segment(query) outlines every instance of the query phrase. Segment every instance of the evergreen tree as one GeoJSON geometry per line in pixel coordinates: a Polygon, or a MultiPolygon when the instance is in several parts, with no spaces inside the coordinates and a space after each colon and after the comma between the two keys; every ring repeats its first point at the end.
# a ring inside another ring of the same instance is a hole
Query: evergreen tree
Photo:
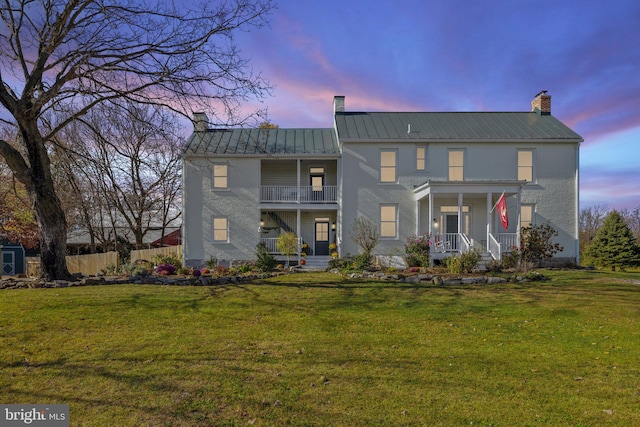
{"type": "Polygon", "coordinates": [[[640,249],[630,229],[618,211],[613,210],[606,218],[602,226],[598,231],[594,239],[588,249],[586,254],[593,262],[596,265],[604,267],[611,267],[614,272],[617,267],[622,268],[640,264],[640,249]]]}

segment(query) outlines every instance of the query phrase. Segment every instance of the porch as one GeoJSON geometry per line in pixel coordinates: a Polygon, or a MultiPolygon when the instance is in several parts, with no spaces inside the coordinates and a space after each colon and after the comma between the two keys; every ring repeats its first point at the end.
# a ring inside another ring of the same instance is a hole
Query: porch
{"type": "Polygon", "coordinates": [[[416,205],[416,234],[429,233],[433,243],[431,249],[432,259],[441,259],[452,254],[465,252],[474,249],[483,254],[490,254],[492,259],[501,260],[504,254],[520,246],[520,229],[523,223],[521,215],[521,189],[525,182],[515,181],[477,181],[469,182],[439,181],[437,182],[427,182],[414,190],[416,205]],[[496,204],[504,196],[505,208],[499,214],[496,204]]]}
{"type": "Polygon", "coordinates": [[[297,237],[297,250],[295,256],[296,260],[300,253],[304,252],[308,257],[315,256],[330,256],[332,251],[337,250],[332,245],[336,244],[337,223],[336,225],[337,208],[328,210],[324,206],[317,209],[273,210],[261,210],[260,215],[260,224],[258,228],[260,235],[260,242],[265,244],[268,252],[276,256],[283,255],[277,246],[279,236],[287,232],[294,233],[297,237]]]}

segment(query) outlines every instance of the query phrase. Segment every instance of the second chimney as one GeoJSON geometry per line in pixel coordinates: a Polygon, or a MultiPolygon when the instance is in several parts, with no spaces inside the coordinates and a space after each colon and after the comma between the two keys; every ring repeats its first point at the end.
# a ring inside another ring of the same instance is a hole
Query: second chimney
{"type": "Polygon", "coordinates": [[[333,106],[334,108],[334,113],[337,112],[344,112],[345,110],[345,96],[334,96],[333,106]]]}
{"type": "Polygon", "coordinates": [[[209,120],[207,115],[203,112],[193,112],[193,119],[194,131],[197,132],[205,132],[208,130],[209,126],[209,120]]]}
{"type": "Polygon", "coordinates": [[[547,95],[547,91],[543,90],[537,94],[531,103],[531,112],[537,112],[542,115],[551,115],[551,96],[547,95]]]}

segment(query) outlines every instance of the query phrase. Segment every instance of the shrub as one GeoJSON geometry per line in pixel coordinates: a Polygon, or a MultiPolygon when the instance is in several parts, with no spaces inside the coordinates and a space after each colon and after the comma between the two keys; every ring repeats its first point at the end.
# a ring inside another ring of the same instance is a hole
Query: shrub
{"type": "Polygon", "coordinates": [[[181,266],[176,270],[176,274],[188,276],[186,275],[192,275],[193,273],[193,269],[189,267],[181,266]]]}
{"type": "Polygon", "coordinates": [[[216,276],[224,276],[229,274],[229,268],[225,266],[218,266],[214,267],[213,271],[216,276]]]}
{"type": "Polygon", "coordinates": [[[507,269],[514,269],[519,265],[520,259],[520,255],[519,251],[515,250],[513,250],[510,252],[504,253],[502,257],[502,268],[507,269]]]}
{"type": "Polygon", "coordinates": [[[261,241],[256,247],[256,268],[261,271],[266,272],[272,271],[277,265],[277,261],[273,255],[268,252],[266,245],[261,241]]]}
{"type": "Polygon", "coordinates": [[[253,271],[253,266],[249,263],[244,263],[234,267],[235,271],[242,274],[249,273],[252,271],[253,271]]]}
{"type": "Polygon", "coordinates": [[[347,258],[343,258],[341,259],[337,257],[332,257],[329,261],[328,265],[330,269],[334,269],[343,270],[347,268],[350,264],[349,260],[347,258]]]}
{"type": "Polygon", "coordinates": [[[178,256],[174,255],[157,255],[153,257],[153,259],[156,265],[160,266],[158,265],[168,264],[173,265],[176,269],[182,266],[182,261],[178,256]]]}
{"type": "Polygon", "coordinates": [[[151,271],[145,264],[127,263],[121,266],[120,269],[121,273],[131,276],[138,277],[145,277],[151,275],[151,271]]]}
{"type": "Polygon", "coordinates": [[[502,271],[503,266],[502,262],[493,259],[487,263],[486,266],[486,270],[487,272],[498,273],[502,271]]]}
{"type": "Polygon", "coordinates": [[[281,253],[287,257],[287,267],[289,264],[289,260],[291,255],[297,253],[298,243],[298,238],[295,233],[291,232],[285,232],[287,233],[280,234],[277,239],[276,246],[277,250],[281,253]]]}
{"type": "Polygon", "coordinates": [[[470,251],[464,252],[458,256],[455,256],[444,258],[444,262],[449,272],[454,274],[471,273],[477,266],[480,259],[480,255],[475,249],[470,251]]]}
{"type": "Polygon", "coordinates": [[[155,270],[157,274],[162,275],[171,275],[175,274],[177,269],[175,265],[167,263],[164,263],[157,266],[156,266],[155,270]]]}
{"type": "Polygon", "coordinates": [[[217,266],[217,262],[218,262],[217,258],[210,256],[209,260],[206,261],[205,264],[206,265],[208,269],[212,269],[217,266]]]}
{"type": "Polygon", "coordinates": [[[366,252],[364,253],[358,254],[354,256],[352,261],[353,261],[352,267],[357,270],[361,270],[369,268],[371,265],[372,257],[370,253],[366,252]]]}
{"type": "Polygon", "coordinates": [[[541,225],[533,225],[521,228],[521,242],[520,255],[521,267],[526,271],[529,264],[532,263],[537,266],[543,258],[551,258],[555,254],[563,250],[563,248],[560,244],[551,242],[553,238],[558,236],[558,232],[551,226],[547,224],[541,225]]]}
{"type": "Polygon", "coordinates": [[[430,250],[431,242],[429,238],[429,234],[427,233],[419,236],[413,235],[408,237],[404,246],[405,250],[407,266],[411,267],[428,267],[430,263],[430,250]]]}
{"type": "Polygon", "coordinates": [[[109,276],[114,275],[116,274],[116,270],[117,270],[116,266],[112,263],[109,263],[102,271],[104,274],[109,276]]]}

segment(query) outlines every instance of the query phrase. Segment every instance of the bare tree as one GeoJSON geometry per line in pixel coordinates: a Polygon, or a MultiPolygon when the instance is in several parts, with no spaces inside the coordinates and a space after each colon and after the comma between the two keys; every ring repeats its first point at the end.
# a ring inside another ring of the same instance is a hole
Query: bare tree
{"type": "Polygon", "coordinates": [[[233,0],[218,2],[202,2],[200,9],[189,9],[186,5],[159,1],[154,3],[131,0],[6,0],[0,4],[0,104],[12,118],[0,120],[14,127],[18,148],[0,139],[0,152],[18,180],[25,186],[33,208],[40,233],[42,273],[48,279],[69,278],[65,260],[67,225],[51,172],[50,146],[60,131],[98,105],[108,101],[127,99],[141,103],[166,105],[185,114],[197,109],[211,111],[211,102],[217,101],[219,120],[225,120],[237,113],[239,102],[251,97],[264,97],[269,87],[260,75],[254,75],[232,41],[235,31],[262,26],[273,7],[270,0],[233,0]],[[44,119],[48,114],[56,119],[46,126],[44,119]]]}
{"type": "Polygon", "coordinates": [[[377,226],[373,221],[365,217],[357,217],[352,226],[350,233],[352,241],[360,247],[365,254],[370,254],[378,243],[380,237],[377,226]]]}
{"type": "Polygon", "coordinates": [[[619,211],[623,219],[631,231],[634,236],[636,240],[640,241],[640,206],[632,210],[624,209],[619,211]]]}
{"type": "MultiPolygon", "coordinates": [[[[144,236],[152,229],[159,228],[163,230],[180,217],[181,162],[179,137],[175,133],[176,128],[175,117],[156,107],[125,102],[121,105],[105,104],[97,107],[83,118],[80,133],[67,140],[75,142],[64,152],[75,153],[88,167],[81,172],[96,185],[97,198],[104,200],[108,211],[112,213],[116,226],[124,225],[134,237],[137,248],[142,247],[144,236]]],[[[93,228],[104,228],[104,223],[96,223],[93,228]]]]}
{"type": "Polygon", "coordinates": [[[607,207],[602,205],[596,205],[580,210],[579,217],[579,231],[580,249],[581,253],[585,252],[587,248],[596,235],[603,223],[608,211],[607,207]]]}

